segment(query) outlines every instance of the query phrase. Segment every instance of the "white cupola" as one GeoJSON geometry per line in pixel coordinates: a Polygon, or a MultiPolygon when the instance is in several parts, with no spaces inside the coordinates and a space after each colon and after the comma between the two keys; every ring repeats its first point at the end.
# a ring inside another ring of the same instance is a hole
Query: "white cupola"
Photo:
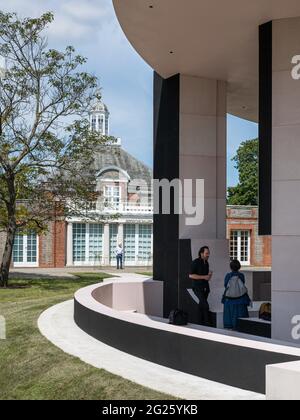
{"type": "MultiPolygon", "coordinates": [[[[107,107],[102,101],[101,99],[96,99],[95,100],[91,108],[90,117],[90,129],[94,131],[98,132],[102,135],[107,136],[111,135],[109,133],[110,129],[109,122],[109,118],[110,114],[107,107]]],[[[99,97],[100,98],[100,94],[99,97]]]]}

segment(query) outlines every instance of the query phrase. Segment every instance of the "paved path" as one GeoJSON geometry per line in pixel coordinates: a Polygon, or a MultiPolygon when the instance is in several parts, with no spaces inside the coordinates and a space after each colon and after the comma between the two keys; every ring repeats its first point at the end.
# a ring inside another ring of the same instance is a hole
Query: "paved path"
{"type": "MultiPolygon", "coordinates": [[[[41,315],[38,321],[38,325],[42,334],[55,345],[67,353],[79,358],[83,361],[97,368],[105,370],[144,386],[169,395],[188,400],[265,400],[265,396],[220,384],[183,373],[146,361],[117,350],[102,343],[83,332],[75,323],[73,319],[73,299],[50,308],[41,315]]],[[[122,273],[122,277],[126,278],[126,273],[122,273]]]]}
{"type": "Polygon", "coordinates": [[[153,270],[150,268],[140,268],[142,267],[134,268],[130,268],[123,270],[118,270],[111,267],[103,267],[99,268],[89,267],[66,267],[64,268],[15,268],[11,269],[10,274],[11,278],[15,277],[30,278],[34,277],[43,278],[73,278],[75,273],[96,273],[102,272],[114,275],[123,276],[140,272],[150,272],[153,270]]]}

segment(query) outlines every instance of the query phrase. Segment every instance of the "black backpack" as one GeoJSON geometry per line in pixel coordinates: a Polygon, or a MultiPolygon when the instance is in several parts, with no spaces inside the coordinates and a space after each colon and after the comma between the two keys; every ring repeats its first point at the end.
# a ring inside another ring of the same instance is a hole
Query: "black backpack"
{"type": "Polygon", "coordinates": [[[180,326],[184,326],[188,324],[188,314],[185,312],[179,309],[175,309],[177,310],[172,310],[169,316],[169,324],[174,325],[180,326]]]}

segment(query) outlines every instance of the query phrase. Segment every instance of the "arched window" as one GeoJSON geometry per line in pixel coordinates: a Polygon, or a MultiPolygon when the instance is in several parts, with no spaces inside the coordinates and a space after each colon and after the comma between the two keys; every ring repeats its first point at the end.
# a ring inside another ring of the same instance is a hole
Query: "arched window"
{"type": "Polygon", "coordinates": [[[92,131],[96,131],[96,125],[97,121],[95,116],[92,116],[91,125],[91,127],[92,131]]]}

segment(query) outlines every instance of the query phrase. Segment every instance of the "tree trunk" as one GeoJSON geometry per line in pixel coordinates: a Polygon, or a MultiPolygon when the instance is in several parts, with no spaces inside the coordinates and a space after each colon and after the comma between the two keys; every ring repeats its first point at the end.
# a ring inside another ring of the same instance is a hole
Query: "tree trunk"
{"type": "Polygon", "coordinates": [[[7,230],[7,236],[4,250],[3,255],[0,272],[0,287],[4,288],[8,286],[8,281],[10,268],[12,257],[13,248],[15,235],[16,233],[16,226],[14,222],[15,221],[11,221],[7,230]]]}
{"type": "Polygon", "coordinates": [[[8,286],[9,272],[12,258],[13,248],[16,233],[17,229],[16,216],[16,202],[15,179],[15,175],[11,170],[6,178],[9,195],[9,200],[6,204],[7,208],[7,216],[8,220],[7,231],[7,235],[0,271],[0,287],[4,288],[8,286]]]}

